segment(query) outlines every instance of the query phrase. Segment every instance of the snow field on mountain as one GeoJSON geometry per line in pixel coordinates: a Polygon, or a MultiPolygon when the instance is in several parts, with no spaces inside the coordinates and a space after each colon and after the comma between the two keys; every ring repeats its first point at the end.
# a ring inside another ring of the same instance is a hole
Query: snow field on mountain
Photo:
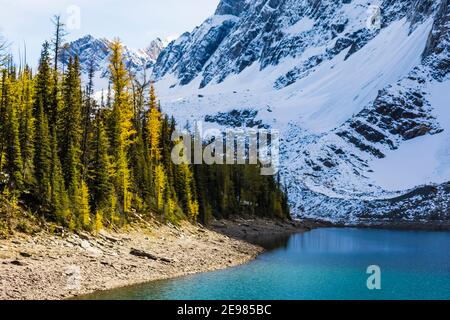
{"type": "Polygon", "coordinates": [[[439,134],[422,136],[410,141],[406,141],[396,150],[391,151],[385,156],[387,158],[374,160],[371,164],[374,173],[370,175],[374,182],[383,187],[384,189],[394,191],[411,189],[416,186],[426,184],[442,183],[450,181],[450,81],[440,83],[436,82],[430,83],[429,88],[429,97],[434,113],[440,124],[445,130],[439,134]]]}

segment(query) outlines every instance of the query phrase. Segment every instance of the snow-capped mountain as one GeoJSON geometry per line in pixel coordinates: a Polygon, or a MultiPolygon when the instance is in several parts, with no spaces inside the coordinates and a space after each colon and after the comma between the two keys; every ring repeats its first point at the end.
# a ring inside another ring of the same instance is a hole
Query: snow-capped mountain
{"type": "MultiPolygon", "coordinates": [[[[95,70],[99,72],[101,78],[105,78],[108,72],[109,56],[109,47],[110,41],[106,39],[99,39],[95,38],[90,35],[87,35],[75,41],[66,44],[61,53],[61,60],[63,63],[67,63],[70,57],[78,56],[82,68],[85,73],[89,70],[91,63],[94,63],[95,70]]],[[[124,46],[124,53],[126,67],[133,72],[137,72],[150,69],[154,64],[164,47],[163,42],[158,38],[150,42],[147,48],[137,50],[124,46]]]]}
{"type": "Polygon", "coordinates": [[[280,130],[282,137],[282,177],[288,188],[294,214],[305,217],[318,218],[348,223],[450,221],[450,0],[222,0],[215,13],[198,27],[169,44],[161,53],[153,67],[153,74],[163,107],[181,122],[203,120],[212,126],[262,126],[280,130]]]}

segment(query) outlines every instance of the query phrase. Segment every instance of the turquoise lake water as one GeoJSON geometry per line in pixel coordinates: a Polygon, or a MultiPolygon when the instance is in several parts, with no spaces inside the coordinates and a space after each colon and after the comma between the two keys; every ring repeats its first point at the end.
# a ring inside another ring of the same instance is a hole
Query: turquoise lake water
{"type": "Polygon", "coordinates": [[[347,299],[450,299],[450,232],[425,232],[335,228],[337,229],[319,229],[264,243],[270,250],[248,264],[224,270],[156,282],[98,293],[85,297],[89,299],[190,299],[194,300],[201,299],[211,300],[218,299],[256,300],[347,299]],[[381,272],[381,290],[368,290],[366,281],[370,275],[365,272],[370,265],[379,265],[381,272]]]}

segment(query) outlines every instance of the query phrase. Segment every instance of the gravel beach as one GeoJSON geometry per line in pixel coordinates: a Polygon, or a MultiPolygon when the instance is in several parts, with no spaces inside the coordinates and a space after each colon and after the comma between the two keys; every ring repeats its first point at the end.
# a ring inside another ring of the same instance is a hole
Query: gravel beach
{"type": "Polygon", "coordinates": [[[118,232],[103,231],[94,236],[89,234],[56,236],[42,232],[34,236],[18,234],[7,240],[0,240],[0,299],[49,299],[53,300],[69,298],[102,290],[106,290],[130,285],[202,272],[217,270],[246,263],[264,251],[261,246],[242,240],[248,235],[265,237],[304,231],[299,224],[288,222],[275,223],[267,220],[242,220],[214,222],[210,229],[187,223],[177,227],[164,225],[134,225],[118,232]]]}

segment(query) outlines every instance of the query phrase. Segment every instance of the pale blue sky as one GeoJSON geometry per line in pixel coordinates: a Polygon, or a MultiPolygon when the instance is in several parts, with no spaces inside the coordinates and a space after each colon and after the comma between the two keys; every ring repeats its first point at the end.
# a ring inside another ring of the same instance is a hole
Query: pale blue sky
{"type": "Polygon", "coordinates": [[[12,43],[11,47],[16,56],[17,55],[19,43],[26,41],[27,46],[28,60],[32,65],[36,63],[43,41],[50,38],[52,30],[51,17],[58,12],[69,25],[78,20],[73,14],[79,7],[80,17],[80,28],[70,30],[66,40],[76,39],[87,34],[91,34],[96,37],[104,37],[109,38],[120,37],[124,43],[134,48],[145,48],[153,38],[159,37],[163,39],[172,38],[186,31],[190,31],[214,12],[219,0],[97,0],[1,0],[0,21],[0,32],[12,43]]]}

